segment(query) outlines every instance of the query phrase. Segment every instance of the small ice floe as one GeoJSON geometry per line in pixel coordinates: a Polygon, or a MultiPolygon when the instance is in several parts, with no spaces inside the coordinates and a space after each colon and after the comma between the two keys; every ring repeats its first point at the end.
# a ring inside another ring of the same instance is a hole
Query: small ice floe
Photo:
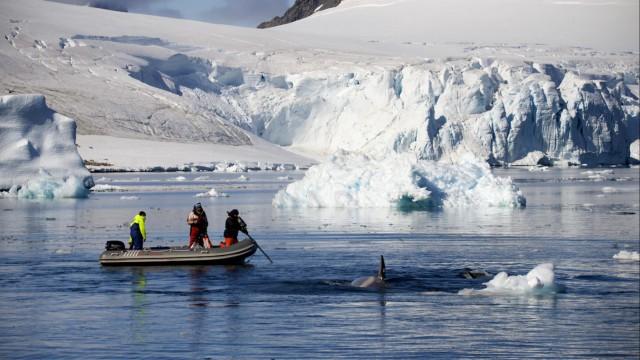
{"type": "Polygon", "coordinates": [[[116,182],[139,182],[141,181],[140,177],[134,177],[136,178],[124,179],[116,179],[112,181],[116,182]]]}
{"type": "Polygon", "coordinates": [[[607,186],[606,186],[602,188],[602,192],[605,193],[615,193],[619,191],[615,188],[607,186]]]}
{"type": "Polygon", "coordinates": [[[532,166],[528,168],[528,171],[533,172],[544,172],[549,171],[549,167],[545,166],[532,166]]]}
{"type": "Polygon", "coordinates": [[[230,173],[247,172],[247,166],[241,163],[236,163],[238,164],[233,164],[229,166],[224,169],[224,172],[230,173]]]}
{"type": "Polygon", "coordinates": [[[136,196],[122,196],[121,195],[120,200],[137,200],[140,198],[136,196]]]}
{"type": "Polygon", "coordinates": [[[208,176],[199,176],[194,179],[194,181],[206,181],[210,180],[210,177],[208,176]]]}
{"type": "Polygon", "coordinates": [[[182,182],[187,180],[187,178],[183,176],[178,176],[174,178],[169,178],[168,181],[175,181],[182,182]]]}
{"type": "Polygon", "coordinates": [[[246,182],[250,180],[251,179],[243,175],[242,175],[237,179],[240,181],[246,182]]]}
{"type": "Polygon", "coordinates": [[[100,178],[95,181],[99,183],[111,182],[114,180],[106,177],[100,177],[100,178]]]}
{"type": "Polygon", "coordinates": [[[91,190],[94,192],[112,192],[123,191],[124,189],[123,187],[114,185],[104,184],[96,184],[91,190]]]}
{"type": "Polygon", "coordinates": [[[554,265],[551,263],[544,263],[537,266],[526,275],[510,275],[505,272],[500,272],[491,280],[485,283],[486,288],[482,289],[463,289],[458,292],[459,295],[522,295],[552,293],[557,290],[555,283],[554,265]]]}
{"type": "Polygon", "coordinates": [[[54,253],[57,255],[61,255],[70,254],[74,251],[73,250],[72,248],[58,248],[60,249],[56,249],[54,253]]]}
{"type": "Polygon", "coordinates": [[[215,188],[213,188],[208,191],[209,192],[199,193],[194,196],[197,197],[201,198],[205,197],[228,197],[230,196],[225,193],[220,193],[215,190],[215,188]]]}
{"type": "Polygon", "coordinates": [[[293,180],[293,177],[289,176],[280,176],[276,178],[278,179],[276,180],[286,181],[293,180]]]}
{"type": "Polygon", "coordinates": [[[621,250],[621,251],[614,255],[613,258],[617,260],[628,261],[640,261],[640,253],[635,251],[631,251],[621,250]]]}
{"type": "Polygon", "coordinates": [[[593,181],[603,181],[607,179],[607,175],[613,175],[615,171],[608,169],[606,170],[595,171],[593,170],[589,170],[581,172],[582,175],[586,175],[588,179],[592,180],[593,181]]]}

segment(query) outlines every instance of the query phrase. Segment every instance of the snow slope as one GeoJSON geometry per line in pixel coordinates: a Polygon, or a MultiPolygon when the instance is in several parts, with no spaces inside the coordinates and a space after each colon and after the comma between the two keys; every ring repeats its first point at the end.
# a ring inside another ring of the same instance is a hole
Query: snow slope
{"type": "Polygon", "coordinates": [[[53,111],[47,107],[44,97],[40,95],[9,95],[0,97],[0,189],[9,190],[10,194],[26,198],[43,197],[49,198],[60,197],[85,197],[94,183],[76,150],[75,135],[76,126],[74,121],[53,111]]]}
{"type": "Polygon", "coordinates": [[[303,33],[331,35],[384,42],[466,43],[523,44],[542,44],[553,46],[587,47],[603,51],[639,51],[639,4],[637,0],[586,0],[572,1],[550,0],[345,0],[336,8],[325,10],[305,19],[283,26],[288,31],[303,33]]]}
{"type": "MultiPolygon", "coordinates": [[[[53,108],[78,120],[78,134],[144,140],[163,141],[152,147],[173,143],[214,144],[237,150],[256,143],[256,136],[319,159],[340,149],[376,154],[411,152],[423,159],[448,159],[468,150],[493,163],[512,163],[536,151],[566,162],[597,164],[629,162],[629,145],[638,138],[639,107],[637,30],[637,4],[628,0],[592,5],[597,0],[584,0],[581,7],[549,1],[497,0],[410,1],[346,0],[341,5],[287,26],[264,30],[231,27],[31,0],[0,3],[0,88],[19,93],[33,92],[45,94],[53,108]],[[509,30],[495,29],[496,22],[509,30]]],[[[263,143],[265,149],[256,152],[270,158],[288,156],[278,147],[263,143]]],[[[99,145],[100,137],[88,137],[80,152],[99,145]]],[[[96,161],[110,156],[96,153],[96,161]]],[[[159,165],[175,165],[173,158],[159,165]]],[[[155,156],[144,161],[166,161],[155,156]]],[[[239,151],[229,151],[231,161],[239,151]]],[[[177,152],[188,154],[190,146],[177,152]]],[[[216,151],[216,160],[226,151],[216,151]]],[[[124,153],[110,158],[127,158],[124,153]]]]}

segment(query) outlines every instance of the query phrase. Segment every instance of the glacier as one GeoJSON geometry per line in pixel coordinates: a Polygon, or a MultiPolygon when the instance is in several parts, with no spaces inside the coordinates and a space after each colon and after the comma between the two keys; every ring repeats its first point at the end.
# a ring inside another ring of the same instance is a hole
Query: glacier
{"type": "Polygon", "coordinates": [[[332,156],[326,161],[309,169],[302,180],[291,183],[276,194],[272,202],[275,207],[340,207],[345,208],[368,207],[396,207],[402,210],[435,210],[445,208],[486,207],[525,207],[526,199],[509,178],[494,177],[487,163],[477,159],[471,154],[463,154],[454,162],[421,160],[411,153],[389,155],[379,159],[364,154],[341,151],[332,156]]]}
{"type": "Polygon", "coordinates": [[[43,95],[0,95],[0,188],[3,192],[3,197],[12,196],[23,198],[37,198],[86,197],[94,182],[78,153],[75,146],[76,126],[75,121],[49,109],[43,95]]]}
{"type": "MultiPolygon", "coordinates": [[[[272,30],[245,29],[134,14],[126,15],[87,8],[29,0],[0,3],[0,28],[6,37],[0,43],[0,86],[10,93],[43,93],[54,109],[77,120],[82,153],[100,162],[107,157],[115,166],[138,168],[129,158],[126,147],[135,144],[145,167],[175,166],[194,151],[197,157],[189,161],[204,162],[209,155],[218,160],[259,160],[235,158],[240,151],[258,157],[268,152],[279,155],[271,162],[282,162],[286,149],[319,160],[341,149],[379,156],[390,153],[410,153],[424,160],[455,159],[461,152],[471,152],[492,165],[529,164],[537,158],[549,164],[585,164],[590,166],[633,163],[632,144],[639,138],[639,73],[637,46],[625,51],[589,48],[606,42],[562,44],[554,31],[536,32],[529,27],[512,29],[522,37],[544,35],[539,41],[489,43],[464,41],[468,29],[452,29],[450,42],[436,42],[433,33],[387,32],[388,24],[360,29],[357,37],[328,38],[315,30],[314,24],[331,22],[332,32],[347,25],[340,20],[348,14],[360,14],[352,25],[364,24],[381,10],[375,7],[357,7],[349,2],[292,24],[272,30]],[[104,149],[104,142],[117,143],[112,139],[126,139],[128,145],[104,149]],[[211,150],[201,150],[200,144],[221,145],[211,150]],[[149,146],[172,149],[164,152],[150,151],[149,146]]],[[[427,26],[416,10],[452,5],[414,0],[387,4],[383,12],[413,14],[407,21],[427,26]]],[[[489,3],[473,21],[482,23],[482,15],[500,17],[494,6],[540,11],[539,5],[501,1],[489,3]]],[[[554,23],[560,30],[577,31],[571,24],[554,23]]],[[[381,1],[363,0],[361,4],[373,4],[381,1]]],[[[615,15],[605,16],[615,26],[615,15]]],[[[630,33],[624,28],[616,28],[616,33],[630,33]]],[[[478,7],[474,2],[465,0],[466,5],[478,7]]]]}
{"type": "Polygon", "coordinates": [[[575,164],[599,165],[628,163],[630,158],[629,145],[638,138],[639,109],[637,72],[627,76],[620,74],[587,75],[549,64],[476,59],[464,62],[405,66],[395,69],[374,71],[363,69],[342,73],[329,73],[321,71],[290,75],[285,78],[291,89],[247,90],[243,96],[242,109],[252,120],[252,129],[264,138],[281,145],[290,145],[313,152],[329,154],[340,149],[373,153],[412,152],[422,159],[437,160],[454,156],[461,149],[474,152],[493,165],[504,165],[521,161],[535,151],[548,158],[575,164]]]}

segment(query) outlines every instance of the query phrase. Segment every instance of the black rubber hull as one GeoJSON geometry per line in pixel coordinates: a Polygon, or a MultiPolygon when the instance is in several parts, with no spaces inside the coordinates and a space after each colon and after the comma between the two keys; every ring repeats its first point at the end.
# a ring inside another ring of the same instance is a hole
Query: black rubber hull
{"type": "Polygon", "coordinates": [[[100,263],[104,266],[154,266],[177,265],[214,265],[243,264],[246,258],[253,255],[257,249],[256,242],[246,239],[235,244],[228,248],[218,248],[189,250],[185,247],[163,248],[151,248],[140,250],[127,250],[121,251],[107,250],[102,253],[100,257],[100,263]]]}

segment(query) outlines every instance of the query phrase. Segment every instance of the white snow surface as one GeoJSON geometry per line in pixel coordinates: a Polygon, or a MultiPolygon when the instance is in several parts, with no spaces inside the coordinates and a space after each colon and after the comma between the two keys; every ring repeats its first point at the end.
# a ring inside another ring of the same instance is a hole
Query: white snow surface
{"type": "Polygon", "coordinates": [[[438,41],[444,43],[474,43],[492,41],[497,44],[537,43],[558,46],[580,46],[609,51],[616,50],[637,50],[639,45],[638,19],[639,9],[638,0],[581,0],[577,1],[531,0],[345,0],[337,7],[319,12],[310,17],[284,26],[285,31],[355,38],[365,40],[384,42],[427,42],[427,47],[438,41]]]}
{"type": "Polygon", "coordinates": [[[43,95],[8,95],[0,97],[0,189],[10,190],[8,194],[20,197],[31,198],[86,197],[94,184],[93,180],[77,152],[75,142],[76,124],[73,120],[55,112],[48,107],[43,95]]]}
{"type": "Polygon", "coordinates": [[[312,167],[307,171],[303,179],[290,184],[275,195],[273,205],[277,207],[390,207],[395,206],[401,209],[426,209],[494,206],[499,207],[525,207],[526,200],[510,178],[495,177],[486,163],[469,154],[461,155],[455,163],[440,161],[420,160],[413,154],[393,154],[379,159],[359,153],[338,152],[326,162],[312,167]]]}
{"type": "Polygon", "coordinates": [[[487,287],[481,289],[464,289],[458,292],[462,295],[535,295],[547,293],[552,293],[556,291],[554,267],[553,263],[544,263],[537,266],[525,275],[510,275],[505,272],[498,273],[493,279],[483,284],[487,287]]]}
{"type": "Polygon", "coordinates": [[[450,159],[463,149],[495,164],[508,164],[539,150],[550,158],[578,164],[623,164],[629,160],[629,145],[638,138],[640,107],[638,81],[638,2],[634,0],[561,2],[513,0],[347,0],[334,9],[325,10],[299,22],[267,30],[241,28],[96,9],[35,0],[0,2],[0,76],[0,92],[44,93],[54,109],[77,119],[82,158],[126,167],[141,164],[173,166],[196,161],[240,160],[239,153],[256,161],[302,163],[289,149],[320,160],[340,149],[374,154],[411,153],[424,160],[450,159]]]}
{"type": "Polygon", "coordinates": [[[623,260],[640,261],[640,253],[639,253],[635,251],[631,251],[621,250],[621,251],[614,255],[613,258],[619,260],[623,260]]]}

